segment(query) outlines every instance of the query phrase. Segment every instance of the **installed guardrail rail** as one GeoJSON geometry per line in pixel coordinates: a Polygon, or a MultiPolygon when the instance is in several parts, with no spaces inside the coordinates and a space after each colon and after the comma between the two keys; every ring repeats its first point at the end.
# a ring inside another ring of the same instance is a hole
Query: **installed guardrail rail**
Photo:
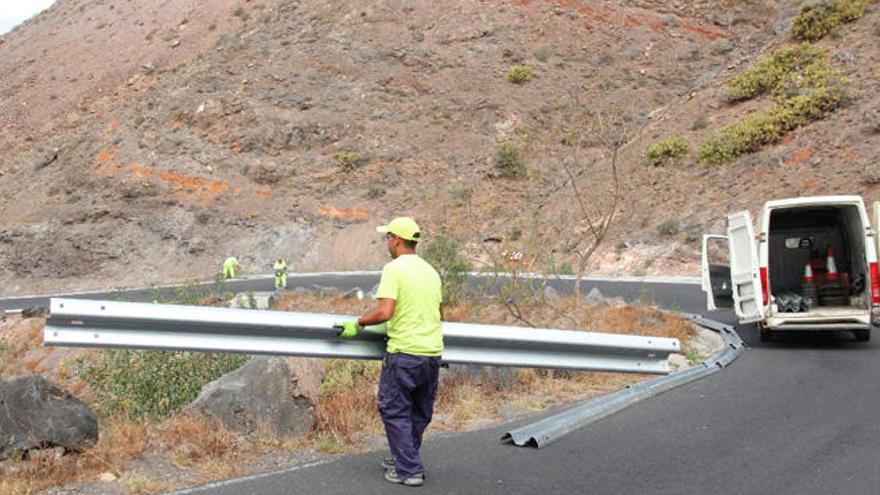
{"type": "MultiPolygon", "coordinates": [[[[370,328],[354,339],[340,339],[332,327],[333,323],[349,317],[339,315],[251,310],[62,298],[52,298],[50,302],[50,316],[44,329],[44,344],[61,346],[231,352],[332,358],[381,359],[384,349],[384,336],[370,328]]],[[[443,322],[444,345],[443,360],[448,363],[620,372],[668,374],[668,354],[681,352],[678,339],[560,330],[443,322]]]]}

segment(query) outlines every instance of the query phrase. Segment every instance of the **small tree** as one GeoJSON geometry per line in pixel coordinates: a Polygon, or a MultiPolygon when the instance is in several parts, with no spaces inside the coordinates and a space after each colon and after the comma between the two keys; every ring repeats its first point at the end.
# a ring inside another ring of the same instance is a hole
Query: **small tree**
{"type": "MultiPolygon", "coordinates": [[[[622,149],[640,134],[643,120],[618,108],[607,111],[589,111],[575,98],[571,98],[564,128],[580,137],[577,144],[590,142],[590,147],[600,147],[604,150],[602,158],[587,161],[584,146],[572,146],[565,148],[570,155],[558,161],[547,160],[527,186],[532,197],[521,202],[529,206],[520,213],[520,218],[526,218],[533,224],[526,230],[527,238],[516,244],[528,246],[523,260],[515,261],[509,259],[510,246],[502,242],[486,250],[493,276],[494,291],[513,317],[530,326],[536,326],[525,317],[522,304],[526,297],[540,299],[543,305],[577,325],[582,283],[589,266],[589,260],[607,238],[621,204],[621,187],[619,173],[622,149]],[[558,273],[562,265],[575,276],[574,301],[571,307],[559,307],[551,301],[554,291],[549,289],[550,281],[559,279],[558,273]],[[546,207],[553,202],[566,205],[555,212],[546,207]],[[563,253],[563,259],[558,260],[555,251],[563,253]]],[[[550,156],[557,151],[558,131],[547,140],[551,147],[543,155],[550,156]]]]}
{"type": "Polygon", "coordinates": [[[621,190],[619,168],[622,149],[639,135],[644,124],[640,118],[618,107],[607,111],[599,111],[589,116],[582,126],[595,142],[605,150],[604,164],[608,173],[608,183],[596,183],[593,175],[588,173],[588,166],[576,148],[569,159],[562,161],[562,168],[567,179],[565,185],[573,201],[573,213],[566,218],[562,227],[572,234],[571,242],[572,266],[575,276],[573,312],[577,315],[581,293],[581,283],[587,270],[589,260],[606,239],[620,206],[621,190]]]}
{"type": "Polygon", "coordinates": [[[462,301],[467,296],[468,280],[468,274],[471,266],[462,254],[463,246],[459,241],[443,233],[439,233],[430,239],[420,251],[421,256],[433,266],[439,273],[441,277],[443,290],[443,300],[445,304],[454,305],[462,301]]]}

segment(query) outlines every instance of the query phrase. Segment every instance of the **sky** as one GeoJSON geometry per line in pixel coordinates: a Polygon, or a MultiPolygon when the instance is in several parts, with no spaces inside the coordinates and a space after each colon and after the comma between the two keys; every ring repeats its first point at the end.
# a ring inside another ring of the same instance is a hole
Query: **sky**
{"type": "Polygon", "coordinates": [[[0,0],[0,34],[4,34],[25,20],[33,16],[52,5],[55,0],[0,0]]]}

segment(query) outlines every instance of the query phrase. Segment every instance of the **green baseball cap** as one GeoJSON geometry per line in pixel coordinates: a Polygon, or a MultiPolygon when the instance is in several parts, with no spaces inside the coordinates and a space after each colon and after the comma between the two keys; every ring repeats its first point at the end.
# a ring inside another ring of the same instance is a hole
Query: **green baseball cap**
{"type": "Polygon", "coordinates": [[[416,222],[412,218],[406,217],[399,217],[392,220],[388,225],[378,226],[375,231],[382,233],[387,233],[389,232],[402,239],[413,241],[420,241],[420,229],[416,222]]]}

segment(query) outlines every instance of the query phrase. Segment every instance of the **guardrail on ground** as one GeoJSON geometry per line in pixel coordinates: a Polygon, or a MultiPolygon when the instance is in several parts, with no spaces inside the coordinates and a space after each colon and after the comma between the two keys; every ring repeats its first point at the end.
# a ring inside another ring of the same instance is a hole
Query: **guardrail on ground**
{"type": "Polygon", "coordinates": [[[730,365],[745,349],[745,345],[733,327],[698,315],[684,314],[698,325],[713,331],[718,332],[724,342],[724,346],[718,353],[696,366],[656,379],[635,384],[613,393],[590,400],[527,425],[506,432],[502,437],[502,442],[509,442],[521,447],[532,446],[540,449],[573,431],[617,412],[640,401],[679,387],[712,374],[730,365]]]}
{"type": "MultiPolygon", "coordinates": [[[[369,328],[354,339],[340,339],[332,327],[333,323],[350,317],[338,315],[284,312],[60,298],[50,300],[50,315],[44,331],[44,344],[61,346],[231,352],[332,358],[381,359],[384,349],[384,336],[369,328]]],[[[620,372],[668,374],[668,354],[681,352],[678,339],[561,330],[444,322],[443,329],[445,348],[442,359],[448,363],[620,372]]]]}

